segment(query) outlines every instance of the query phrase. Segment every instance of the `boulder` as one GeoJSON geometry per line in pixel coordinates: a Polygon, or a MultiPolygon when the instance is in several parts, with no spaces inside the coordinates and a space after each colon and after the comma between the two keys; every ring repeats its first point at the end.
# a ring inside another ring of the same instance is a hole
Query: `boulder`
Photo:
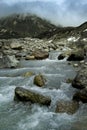
{"type": "Polygon", "coordinates": [[[72,86],[78,89],[82,89],[87,87],[87,67],[82,67],[84,68],[81,68],[79,72],[78,72],[76,76],[72,82],[72,86]]]}
{"type": "Polygon", "coordinates": [[[58,56],[58,60],[62,60],[66,57],[65,54],[61,53],[63,54],[61,54],[58,56]]]}
{"type": "Polygon", "coordinates": [[[84,60],[84,50],[79,49],[75,51],[72,51],[67,60],[68,61],[79,61],[84,60]]]}
{"type": "Polygon", "coordinates": [[[22,49],[22,44],[21,44],[18,42],[12,42],[10,46],[12,50],[13,49],[18,50],[22,49]]]}
{"type": "Polygon", "coordinates": [[[25,89],[20,87],[17,87],[15,90],[15,98],[13,99],[25,102],[37,103],[43,105],[49,106],[51,102],[51,98],[46,96],[44,96],[38,93],[34,92],[30,90],[25,89]]]}
{"type": "Polygon", "coordinates": [[[77,111],[79,107],[79,103],[75,101],[62,101],[64,100],[60,101],[57,103],[56,111],[54,112],[59,113],[65,113],[65,112],[69,114],[73,114],[77,111]]]}
{"type": "Polygon", "coordinates": [[[40,60],[45,59],[49,57],[49,53],[45,51],[39,50],[35,50],[37,51],[33,51],[31,55],[35,57],[35,59],[40,60]]]}
{"type": "Polygon", "coordinates": [[[5,55],[1,57],[0,60],[0,68],[16,68],[17,67],[19,62],[15,57],[15,55],[9,56],[10,55],[5,55]]]}
{"type": "Polygon", "coordinates": [[[40,87],[44,86],[45,84],[45,79],[40,73],[38,76],[37,74],[34,78],[34,84],[40,87]]]}
{"type": "Polygon", "coordinates": [[[62,60],[66,57],[67,57],[71,54],[71,50],[67,50],[65,51],[58,56],[58,60],[62,60]]]}
{"type": "Polygon", "coordinates": [[[87,103],[87,88],[81,90],[80,91],[75,93],[73,97],[73,100],[78,101],[80,101],[84,103],[87,103]]]}

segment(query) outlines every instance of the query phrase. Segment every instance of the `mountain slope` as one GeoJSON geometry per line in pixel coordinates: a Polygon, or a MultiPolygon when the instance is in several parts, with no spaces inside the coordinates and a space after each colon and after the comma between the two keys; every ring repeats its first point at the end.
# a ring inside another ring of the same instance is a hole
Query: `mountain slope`
{"type": "Polygon", "coordinates": [[[17,37],[15,38],[20,37],[35,37],[41,33],[43,33],[49,30],[52,30],[57,27],[53,25],[45,20],[42,19],[34,15],[29,15],[29,14],[25,16],[26,15],[19,15],[15,14],[15,15],[12,16],[12,15],[1,19],[0,22],[0,38],[6,38],[17,37]]]}

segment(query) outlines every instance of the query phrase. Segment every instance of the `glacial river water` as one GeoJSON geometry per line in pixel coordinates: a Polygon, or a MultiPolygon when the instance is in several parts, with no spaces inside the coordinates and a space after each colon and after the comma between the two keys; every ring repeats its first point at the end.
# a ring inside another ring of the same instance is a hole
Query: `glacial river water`
{"type": "Polygon", "coordinates": [[[72,66],[67,63],[65,59],[61,61],[57,60],[58,53],[56,52],[51,52],[49,57],[50,58],[45,60],[39,61],[22,61],[19,68],[15,69],[0,69],[0,130],[87,130],[87,104],[84,104],[80,103],[80,105],[79,109],[76,113],[72,115],[68,115],[67,113],[55,113],[56,102],[63,99],[63,100],[67,101],[72,99],[72,95],[77,91],[73,88],[72,88],[71,84],[67,84],[66,81],[69,78],[74,78],[76,74],[75,70],[72,66]],[[14,102],[14,89],[17,87],[22,87],[36,91],[44,95],[50,96],[52,101],[52,102],[50,106],[51,107],[41,106],[38,104],[34,104],[30,105],[29,103],[25,103],[19,102],[20,103],[14,102]],[[34,85],[33,82],[34,76],[39,73],[43,74],[46,78],[46,84],[44,88],[40,88],[34,85]],[[30,72],[28,71],[36,73],[32,76],[30,77],[25,77],[21,76],[26,72],[30,72]]]}

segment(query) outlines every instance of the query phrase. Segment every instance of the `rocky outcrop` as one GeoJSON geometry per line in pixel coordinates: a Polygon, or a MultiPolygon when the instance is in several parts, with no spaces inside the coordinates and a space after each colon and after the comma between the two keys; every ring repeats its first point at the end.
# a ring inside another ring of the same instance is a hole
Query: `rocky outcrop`
{"type": "Polygon", "coordinates": [[[15,98],[13,99],[25,102],[37,103],[43,105],[49,106],[51,102],[51,98],[46,96],[44,96],[38,93],[34,92],[30,90],[25,89],[20,87],[17,87],[15,90],[15,98]]]}
{"type": "Polygon", "coordinates": [[[57,113],[65,113],[65,112],[69,114],[73,114],[77,111],[79,107],[79,103],[75,101],[60,101],[57,103],[56,112],[57,113]]]}
{"type": "Polygon", "coordinates": [[[73,101],[74,100],[79,102],[80,101],[84,103],[87,103],[87,88],[81,90],[80,91],[75,93],[73,97],[73,101]]]}
{"type": "Polygon", "coordinates": [[[85,66],[82,68],[81,69],[77,74],[73,81],[72,82],[72,86],[78,89],[82,89],[87,87],[87,66],[85,66]]]}
{"type": "Polygon", "coordinates": [[[35,50],[37,51],[33,51],[31,55],[35,57],[35,59],[40,60],[45,59],[49,57],[49,53],[45,51],[39,50],[35,50]]]}
{"type": "Polygon", "coordinates": [[[34,84],[40,87],[41,87],[45,85],[45,77],[44,79],[43,75],[39,74],[40,75],[36,75],[34,78],[34,84]]]}
{"type": "Polygon", "coordinates": [[[84,60],[84,50],[79,49],[81,50],[77,49],[76,51],[72,51],[67,60],[68,61],[79,61],[84,60]]]}

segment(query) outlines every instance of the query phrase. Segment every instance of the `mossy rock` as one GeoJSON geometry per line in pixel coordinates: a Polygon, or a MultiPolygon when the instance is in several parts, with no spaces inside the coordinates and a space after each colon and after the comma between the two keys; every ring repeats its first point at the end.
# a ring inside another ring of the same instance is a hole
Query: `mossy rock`
{"type": "Polygon", "coordinates": [[[34,75],[34,73],[32,72],[27,72],[22,75],[24,77],[30,77],[34,75]]]}
{"type": "Polygon", "coordinates": [[[67,84],[72,83],[73,79],[68,78],[66,81],[66,83],[69,83],[67,84]]]}
{"type": "Polygon", "coordinates": [[[47,96],[45,96],[36,92],[30,91],[32,90],[28,90],[24,88],[18,87],[16,87],[15,91],[15,95],[14,100],[16,101],[29,102],[33,103],[37,103],[41,105],[44,105],[49,106],[51,103],[51,98],[47,96]]]}
{"type": "Polygon", "coordinates": [[[41,87],[45,85],[45,81],[46,81],[44,77],[40,74],[38,76],[37,74],[34,78],[34,84],[40,87],[41,87]]]}

